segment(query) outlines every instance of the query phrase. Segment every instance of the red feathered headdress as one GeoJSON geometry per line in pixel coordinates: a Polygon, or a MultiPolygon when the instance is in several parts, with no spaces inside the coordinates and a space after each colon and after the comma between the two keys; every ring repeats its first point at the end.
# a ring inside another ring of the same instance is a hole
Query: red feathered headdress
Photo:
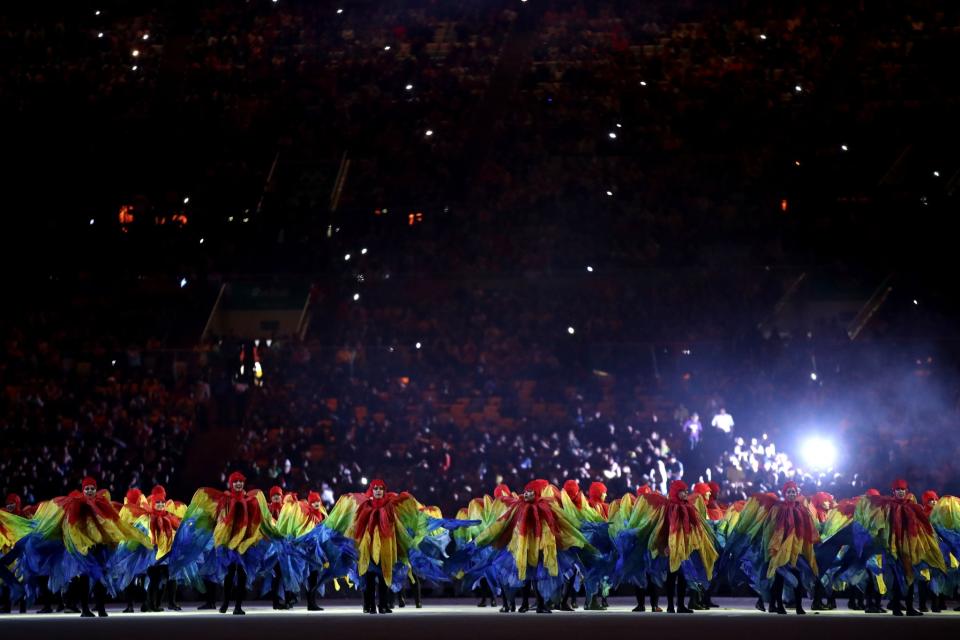
{"type": "Polygon", "coordinates": [[[373,479],[368,486],[366,493],[367,497],[372,497],[373,493],[373,489],[378,486],[382,488],[386,494],[387,488],[385,482],[381,479],[373,479]]]}
{"type": "Polygon", "coordinates": [[[130,488],[126,493],[124,500],[125,504],[129,504],[138,505],[140,500],[143,495],[141,490],[137,488],[130,488]]]}
{"type": "Polygon", "coordinates": [[[510,497],[513,494],[508,485],[501,483],[494,490],[493,495],[495,499],[510,497]]]}
{"type": "Polygon", "coordinates": [[[681,480],[676,480],[670,483],[668,492],[671,499],[677,499],[681,491],[688,491],[688,485],[681,480]]]}
{"type": "Polygon", "coordinates": [[[791,489],[795,490],[799,494],[801,493],[799,487],[796,482],[792,481],[788,481],[781,487],[781,492],[785,495],[788,490],[791,489]]]}
{"type": "Polygon", "coordinates": [[[321,501],[321,496],[318,492],[314,491],[310,491],[307,498],[307,502],[311,504],[321,501]]]}
{"type": "Polygon", "coordinates": [[[21,510],[21,498],[17,494],[11,493],[6,496],[5,502],[5,506],[14,505],[15,509],[15,512],[19,513],[21,510]]]}
{"type": "Polygon", "coordinates": [[[82,479],[81,488],[84,488],[88,486],[92,486],[97,489],[97,484],[96,480],[88,476],[82,479]]]}
{"type": "Polygon", "coordinates": [[[812,501],[816,508],[822,508],[823,502],[829,502],[832,506],[835,502],[834,496],[830,493],[821,491],[814,494],[812,498],[812,501]]]}
{"type": "Polygon", "coordinates": [[[694,485],[693,492],[701,496],[706,500],[709,493],[711,493],[711,489],[708,483],[699,482],[694,485]]]}
{"type": "Polygon", "coordinates": [[[578,481],[573,479],[570,479],[564,482],[563,488],[564,492],[572,499],[576,499],[580,495],[581,491],[578,481]]]}
{"type": "Polygon", "coordinates": [[[649,484],[645,484],[637,487],[636,494],[640,496],[651,494],[653,491],[649,484]]]}
{"type": "Polygon", "coordinates": [[[269,496],[271,499],[276,495],[283,496],[283,489],[279,486],[272,486],[269,491],[269,496]]]}
{"type": "Polygon", "coordinates": [[[865,493],[865,495],[870,496],[881,496],[880,491],[874,488],[869,488],[865,493]]]}
{"type": "Polygon", "coordinates": [[[234,471],[229,475],[228,480],[228,484],[232,487],[233,484],[238,481],[246,483],[246,477],[242,473],[238,471],[234,471]]]}
{"type": "Polygon", "coordinates": [[[711,496],[714,500],[718,499],[720,494],[721,488],[718,482],[712,481],[707,484],[709,485],[711,492],[711,496]]]}
{"type": "Polygon", "coordinates": [[[524,489],[524,492],[530,491],[534,492],[536,496],[540,496],[542,492],[549,484],[546,480],[542,479],[535,479],[527,484],[524,489]]]}
{"type": "Polygon", "coordinates": [[[606,485],[600,482],[593,482],[589,488],[589,497],[592,502],[600,502],[608,492],[606,485]]]}
{"type": "Polygon", "coordinates": [[[150,500],[151,504],[157,502],[166,502],[166,493],[165,488],[161,485],[157,485],[151,490],[150,500]]]}
{"type": "Polygon", "coordinates": [[[908,484],[906,480],[901,478],[897,478],[899,479],[894,480],[891,485],[891,489],[894,490],[900,489],[907,490],[909,489],[908,484]]]}
{"type": "Polygon", "coordinates": [[[932,490],[928,490],[923,493],[921,502],[925,506],[929,501],[934,500],[939,500],[939,496],[936,492],[932,490]]]}

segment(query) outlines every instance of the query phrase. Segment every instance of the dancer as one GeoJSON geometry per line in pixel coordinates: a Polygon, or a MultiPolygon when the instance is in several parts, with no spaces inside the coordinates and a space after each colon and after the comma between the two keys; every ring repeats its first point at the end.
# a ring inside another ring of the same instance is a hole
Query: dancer
{"type": "Polygon", "coordinates": [[[897,479],[891,484],[892,496],[878,496],[866,495],[858,502],[854,516],[855,524],[872,543],[864,547],[866,554],[860,553],[863,560],[878,554],[883,561],[869,568],[890,587],[892,593],[890,607],[896,617],[904,615],[904,603],[908,617],[924,615],[913,607],[914,584],[917,575],[927,569],[939,578],[946,573],[946,568],[936,535],[924,510],[908,492],[908,483],[902,479],[897,479]]]}
{"type": "Polygon", "coordinates": [[[759,593],[768,595],[770,613],[785,614],[784,591],[788,587],[794,591],[795,613],[802,615],[806,613],[802,606],[803,589],[812,590],[819,573],[814,547],[820,540],[817,523],[811,510],[803,500],[798,485],[790,480],[782,486],[783,500],[764,494],[755,495],[749,500],[741,513],[737,527],[728,544],[734,563],[748,579],[752,588],[759,593]]]}
{"type": "Polygon", "coordinates": [[[649,579],[667,586],[668,613],[693,613],[684,603],[688,580],[701,587],[709,583],[717,557],[717,553],[713,534],[705,522],[704,514],[688,501],[688,486],[684,481],[676,480],[670,484],[668,497],[650,492],[638,499],[624,529],[616,533],[615,543],[620,554],[614,584],[628,583],[646,588],[649,579]]]}
{"type": "Polygon", "coordinates": [[[358,554],[354,580],[364,588],[363,609],[365,613],[392,614],[389,602],[389,590],[401,588],[404,575],[412,566],[416,574],[443,582],[447,578],[418,548],[424,537],[436,527],[435,521],[419,509],[420,505],[409,493],[389,493],[383,479],[374,479],[365,493],[346,494],[339,499],[322,526],[354,539],[358,554]]]}
{"type": "Polygon", "coordinates": [[[262,492],[258,490],[245,491],[246,478],[241,472],[232,472],[228,479],[228,491],[222,491],[211,488],[201,488],[195,492],[178,532],[171,552],[170,575],[178,579],[183,576],[202,591],[204,585],[199,583],[201,577],[205,577],[207,585],[213,580],[221,581],[224,593],[220,613],[225,614],[232,600],[234,604],[233,615],[245,615],[242,604],[258,572],[266,550],[261,543],[267,535],[274,535],[270,512],[262,492]]]}
{"type": "Polygon", "coordinates": [[[89,597],[92,589],[98,616],[106,618],[105,601],[108,581],[111,573],[110,561],[117,546],[125,541],[133,545],[150,547],[150,540],[143,532],[121,520],[119,512],[110,501],[107,490],[98,490],[96,480],[87,476],[81,483],[81,489],[42,504],[36,513],[33,531],[17,542],[22,551],[21,570],[27,583],[46,576],[49,590],[55,593],[62,591],[74,579],[80,600],[82,617],[93,617],[89,604],[89,597]]]}
{"type": "MultiPolygon", "coordinates": [[[[4,509],[0,511],[0,559],[12,550],[18,541],[30,533],[32,528],[30,520],[23,516],[20,497],[11,493],[6,497],[4,509]]],[[[12,609],[13,600],[18,600],[20,613],[26,613],[26,594],[15,575],[17,569],[15,562],[11,562],[9,566],[0,565],[0,613],[10,613],[12,609]]]]}
{"type": "Polygon", "coordinates": [[[489,546],[508,551],[513,560],[506,580],[522,585],[524,601],[518,611],[522,613],[529,610],[529,596],[535,592],[537,613],[551,613],[546,603],[559,595],[567,579],[581,566],[575,549],[592,550],[574,522],[566,515],[561,507],[557,490],[544,480],[534,480],[526,485],[521,498],[511,497],[500,498],[506,507],[505,513],[487,526],[474,541],[478,548],[489,546]]]}

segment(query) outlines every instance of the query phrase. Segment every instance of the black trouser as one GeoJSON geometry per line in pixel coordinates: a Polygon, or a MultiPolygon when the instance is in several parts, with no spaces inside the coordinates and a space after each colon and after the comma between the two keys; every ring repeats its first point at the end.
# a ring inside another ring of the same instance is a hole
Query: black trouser
{"type": "Polygon", "coordinates": [[[311,571],[308,576],[307,587],[307,594],[308,608],[312,608],[316,607],[317,591],[319,584],[319,571],[311,571]]]}
{"type": "Polygon", "coordinates": [[[235,603],[235,610],[241,610],[243,600],[245,599],[247,590],[246,585],[247,576],[245,569],[241,563],[234,563],[229,566],[223,585],[224,595],[224,601],[221,607],[221,612],[225,613],[232,599],[235,603]]]}
{"type": "Polygon", "coordinates": [[[656,586],[652,580],[648,580],[647,588],[635,587],[635,595],[638,608],[643,609],[645,596],[649,596],[649,602],[651,609],[655,611],[658,607],[658,596],[656,586]]]}
{"type": "MultiPolygon", "coordinates": [[[[89,576],[81,576],[77,579],[81,611],[84,613],[89,613],[90,580],[89,576]]],[[[105,604],[106,590],[103,584],[98,580],[93,586],[93,591],[95,606],[97,610],[101,615],[105,615],[105,604]]]]}
{"type": "Polygon", "coordinates": [[[903,591],[898,580],[895,579],[893,585],[890,604],[891,609],[895,611],[903,611],[903,605],[905,600],[907,610],[910,611],[914,610],[913,600],[914,590],[914,585],[910,584],[907,588],[905,594],[903,591]]]}
{"type": "Polygon", "coordinates": [[[385,612],[390,609],[389,600],[390,591],[385,580],[379,575],[369,571],[366,576],[364,596],[364,610],[371,612],[385,612]]]}
{"type": "Polygon", "coordinates": [[[204,604],[205,608],[215,608],[216,604],[217,587],[216,583],[208,580],[204,580],[205,594],[205,599],[204,604]]]}
{"type": "MultiPolygon", "coordinates": [[[[785,581],[779,570],[775,574],[773,584],[771,591],[771,609],[775,609],[780,610],[784,608],[783,597],[783,593],[785,581]]],[[[795,607],[798,612],[802,610],[802,599],[804,595],[804,591],[802,586],[800,570],[793,568],[789,568],[790,572],[794,575],[797,581],[797,586],[795,590],[795,607]]]]}
{"type": "Polygon", "coordinates": [[[668,608],[669,611],[674,611],[675,596],[680,608],[684,608],[684,598],[687,586],[687,582],[682,570],[673,572],[669,572],[666,583],[668,608]]]}
{"type": "Polygon", "coordinates": [[[147,590],[147,602],[148,608],[152,611],[162,611],[163,584],[165,584],[168,590],[168,601],[172,608],[174,607],[176,583],[168,579],[169,575],[169,567],[166,565],[153,565],[148,570],[149,586],[147,590]]]}

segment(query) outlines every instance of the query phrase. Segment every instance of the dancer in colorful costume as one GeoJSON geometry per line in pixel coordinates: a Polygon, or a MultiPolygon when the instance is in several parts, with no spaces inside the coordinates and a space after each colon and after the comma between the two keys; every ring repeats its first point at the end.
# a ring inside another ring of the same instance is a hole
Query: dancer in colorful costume
{"type": "MultiPolygon", "coordinates": [[[[29,534],[32,528],[30,520],[23,516],[20,497],[15,494],[9,494],[6,498],[4,507],[0,512],[0,558],[4,557],[7,553],[11,551],[19,540],[29,534]]],[[[12,603],[14,599],[18,600],[20,613],[26,613],[26,595],[15,576],[15,562],[8,566],[0,566],[0,613],[10,613],[12,609],[12,603]]]]}
{"type": "Polygon", "coordinates": [[[794,592],[796,614],[805,614],[802,604],[803,588],[811,592],[819,576],[819,571],[814,548],[820,541],[817,522],[811,510],[801,497],[799,488],[795,482],[789,481],[782,486],[783,500],[762,493],[752,497],[741,512],[738,524],[728,543],[728,550],[734,565],[745,574],[752,589],[768,597],[770,613],[786,614],[783,603],[784,591],[789,586],[794,592]]]}
{"type": "Polygon", "coordinates": [[[629,583],[646,589],[650,579],[659,585],[666,584],[669,613],[693,613],[684,603],[688,581],[696,588],[707,588],[718,556],[713,534],[706,522],[702,500],[692,505],[688,500],[688,486],[684,481],[676,480],[670,483],[668,498],[652,492],[638,498],[624,529],[616,533],[615,543],[619,553],[615,584],[629,583]]]}
{"type": "Polygon", "coordinates": [[[576,549],[593,551],[574,522],[562,509],[557,490],[544,480],[534,480],[526,485],[520,498],[512,496],[501,498],[506,508],[505,512],[481,532],[473,542],[479,549],[488,546],[507,551],[512,558],[509,575],[501,581],[522,585],[524,601],[518,612],[529,611],[529,595],[535,591],[538,613],[551,613],[545,602],[559,596],[566,580],[582,569],[576,549]]]}
{"type": "Polygon", "coordinates": [[[229,490],[225,491],[209,488],[201,488],[195,492],[174,540],[169,570],[172,578],[180,581],[187,580],[201,591],[212,580],[222,581],[224,597],[219,612],[226,613],[232,600],[235,604],[233,615],[244,615],[242,604],[260,569],[266,549],[261,542],[274,532],[270,511],[262,492],[258,490],[245,491],[246,478],[240,472],[232,472],[228,479],[229,490]]]}
{"type": "MultiPolygon", "coordinates": [[[[152,544],[148,549],[125,541],[118,547],[114,562],[114,583],[117,589],[127,588],[137,577],[145,574],[147,591],[145,601],[140,611],[163,611],[162,600],[165,592],[168,609],[175,611],[181,610],[176,601],[177,581],[169,576],[169,560],[176,533],[186,509],[182,504],[167,499],[165,488],[159,484],[152,489],[150,496],[141,503],[129,501],[123,507],[134,519],[134,525],[148,535],[152,544]]],[[[131,600],[125,613],[133,610],[131,600]]]]}
{"type": "Polygon", "coordinates": [[[123,542],[144,547],[150,547],[150,540],[144,533],[123,521],[112,503],[106,490],[98,490],[96,481],[88,476],[81,483],[82,490],[43,503],[35,515],[33,531],[19,540],[14,551],[21,554],[19,568],[26,584],[35,584],[41,576],[47,576],[49,591],[60,592],[73,580],[77,580],[82,617],[94,616],[89,607],[89,596],[92,588],[98,615],[106,618],[105,600],[111,573],[111,560],[115,549],[123,542]]]}
{"type": "Polygon", "coordinates": [[[367,613],[391,613],[389,591],[401,589],[406,574],[411,567],[415,574],[427,579],[444,581],[448,579],[419,548],[425,536],[439,526],[455,527],[455,521],[438,522],[420,510],[420,504],[408,493],[389,493],[383,479],[374,479],[365,493],[345,494],[339,499],[322,526],[347,536],[355,542],[358,555],[354,578],[364,589],[363,610],[367,613]]]}
{"type": "MultiPolygon", "coordinates": [[[[934,587],[933,592],[927,589],[925,583],[921,581],[920,611],[924,612],[926,608],[925,595],[930,599],[932,612],[939,612],[946,608],[946,597],[955,593],[960,585],[960,498],[947,495],[940,497],[933,491],[928,491],[923,494],[922,503],[933,527],[938,536],[941,552],[944,558],[947,570],[944,576],[928,576],[934,587]]],[[[960,611],[960,605],[953,610],[960,611]]]]}
{"type": "Polygon", "coordinates": [[[913,607],[914,582],[921,573],[928,569],[932,578],[940,579],[947,571],[936,535],[924,510],[908,492],[908,486],[905,480],[899,479],[892,484],[892,496],[863,496],[858,503],[854,516],[854,540],[859,556],[863,559],[879,555],[881,560],[878,566],[871,567],[883,585],[890,585],[892,594],[890,606],[895,616],[903,616],[905,599],[907,616],[923,615],[913,607]]]}
{"type": "MultiPolygon", "coordinates": [[[[448,563],[452,574],[462,577],[464,586],[470,589],[488,593],[495,604],[496,594],[502,597],[501,613],[516,611],[514,592],[523,586],[512,577],[516,573],[513,569],[514,560],[507,550],[491,546],[477,547],[474,543],[475,538],[507,511],[507,504],[517,497],[506,484],[499,484],[494,490],[493,495],[471,500],[466,508],[460,510],[457,515],[459,520],[473,520],[476,524],[454,530],[452,536],[457,549],[448,563]]],[[[485,599],[477,606],[485,606],[485,599]]]]}

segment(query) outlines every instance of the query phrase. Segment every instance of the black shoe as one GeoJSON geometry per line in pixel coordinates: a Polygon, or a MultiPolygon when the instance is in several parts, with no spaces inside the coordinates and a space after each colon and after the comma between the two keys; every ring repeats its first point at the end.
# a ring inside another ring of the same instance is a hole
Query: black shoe
{"type": "Polygon", "coordinates": [[[829,608],[820,600],[815,600],[811,606],[811,611],[825,611],[829,608]]]}
{"type": "Polygon", "coordinates": [[[631,612],[645,612],[645,608],[643,604],[639,604],[631,610],[633,611],[631,612]]]}
{"type": "Polygon", "coordinates": [[[228,609],[228,602],[225,601],[221,606],[218,611],[222,614],[226,614],[228,609]]]}
{"type": "Polygon", "coordinates": [[[145,602],[141,605],[140,610],[140,612],[143,613],[150,612],[152,609],[148,606],[147,602],[145,602]]]}
{"type": "Polygon", "coordinates": [[[171,611],[176,611],[178,612],[182,610],[182,607],[181,607],[175,603],[168,603],[167,609],[171,611]]]}
{"type": "Polygon", "coordinates": [[[571,599],[570,604],[571,608],[575,610],[579,608],[579,606],[576,598],[572,598],[574,599],[571,599]]]}
{"type": "Polygon", "coordinates": [[[197,610],[213,610],[217,609],[216,603],[212,602],[208,602],[198,606],[197,610]]]}
{"type": "Polygon", "coordinates": [[[48,606],[45,606],[41,609],[36,612],[36,613],[41,614],[49,614],[53,613],[53,610],[51,606],[47,605],[48,606]]]}
{"type": "Polygon", "coordinates": [[[511,612],[511,610],[506,604],[499,609],[499,612],[503,613],[507,613],[511,612]]]}
{"type": "Polygon", "coordinates": [[[894,609],[892,609],[893,616],[901,617],[904,615],[902,610],[898,608],[894,609]]]}
{"type": "Polygon", "coordinates": [[[567,602],[562,602],[560,606],[560,610],[563,611],[570,612],[574,611],[574,610],[571,605],[567,602]]]}
{"type": "Polygon", "coordinates": [[[423,607],[422,602],[418,601],[416,602],[415,603],[415,608],[420,609],[424,608],[423,607]]]}
{"type": "Polygon", "coordinates": [[[827,609],[830,610],[836,610],[837,606],[836,599],[832,597],[828,599],[827,604],[827,609]]]}
{"type": "Polygon", "coordinates": [[[909,617],[919,617],[923,615],[924,614],[914,608],[911,607],[906,610],[906,615],[909,617]]]}
{"type": "Polygon", "coordinates": [[[695,612],[691,609],[685,606],[680,605],[677,609],[677,613],[692,613],[695,612]]]}
{"type": "Polygon", "coordinates": [[[83,609],[80,615],[80,617],[85,618],[90,618],[95,617],[95,614],[88,609],[83,609]]]}
{"type": "Polygon", "coordinates": [[[106,611],[103,607],[99,607],[97,611],[97,616],[103,618],[108,617],[108,615],[106,611]]]}
{"type": "Polygon", "coordinates": [[[386,607],[382,607],[377,610],[381,614],[389,614],[393,612],[392,609],[386,607]]]}
{"type": "Polygon", "coordinates": [[[657,606],[653,606],[650,610],[654,613],[658,613],[663,612],[663,609],[661,607],[657,606]]]}
{"type": "Polygon", "coordinates": [[[676,612],[675,608],[672,606],[668,606],[667,611],[667,612],[671,614],[675,614],[676,612]]]}
{"type": "Polygon", "coordinates": [[[755,604],[755,608],[760,611],[762,612],[766,612],[766,609],[762,600],[758,599],[755,604]]]}
{"type": "Polygon", "coordinates": [[[316,604],[317,603],[309,603],[307,607],[308,612],[309,611],[323,611],[324,609],[316,604]]]}
{"type": "Polygon", "coordinates": [[[121,612],[125,614],[130,613],[136,612],[135,611],[133,605],[129,604],[128,604],[126,608],[121,612]]]}
{"type": "Polygon", "coordinates": [[[522,604],[517,610],[518,613],[524,613],[528,612],[530,608],[528,604],[522,604]]]}
{"type": "Polygon", "coordinates": [[[234,615],[245,615],[245,611],[242,609],[240,605],[237,605],[234,609],[232,613],[234,615]]]}
{"type": "Polygon", "coordinates": [[[477,605],[477,607],[484,608],[488,606],[487,604],[487,600],[484,596],[477,605]]]}
{"type": "Polygon", "coordinates": [[[552,612],[549,607],[548,607],[544,605],[538,605],[536,609],[536,613],[541,614],[548,614],[552,613],[552,612]]]}
{"type": "Polygon", "coordinates": [[[798,615],[805,615],[806,611],[803,609],[802,605],[798,604],[796,607],[795,613],[798,615]]]}

